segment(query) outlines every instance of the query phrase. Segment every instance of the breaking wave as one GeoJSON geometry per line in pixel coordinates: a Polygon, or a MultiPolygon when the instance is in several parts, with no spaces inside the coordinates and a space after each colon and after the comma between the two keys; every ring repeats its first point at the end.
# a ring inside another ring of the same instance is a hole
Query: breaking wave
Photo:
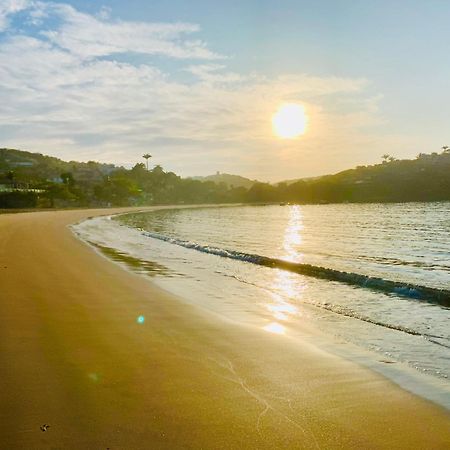
{"type": "Polygon", "coordinates": [[[261,266],[285,270],[299,274],[332,281],[340,282],[360,287],[384,292],[390,294],[436,303],[446,307],[450,307],[450,290],[434,288],[384,279],[351,272],[342,271],[308,264],[293,262],[275,258],[205,245],[190,241],[175,238],[153,232],[141,230],[143,235],[151,238],[160,240],[186,248],[209,254],[241,261],[261,266]]]}

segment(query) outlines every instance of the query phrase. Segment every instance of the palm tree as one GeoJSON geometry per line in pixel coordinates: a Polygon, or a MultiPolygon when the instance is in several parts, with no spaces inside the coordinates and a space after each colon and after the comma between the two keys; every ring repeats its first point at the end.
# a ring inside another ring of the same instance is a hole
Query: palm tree
{"type": "Polygon", "coordinates": [[[146,168],[148,172],[148,159],[152,157],[152,155],[151,155],[147,153],[148,154],[144,154],[143,157],[145,160],[146,158],[146,168]]]}

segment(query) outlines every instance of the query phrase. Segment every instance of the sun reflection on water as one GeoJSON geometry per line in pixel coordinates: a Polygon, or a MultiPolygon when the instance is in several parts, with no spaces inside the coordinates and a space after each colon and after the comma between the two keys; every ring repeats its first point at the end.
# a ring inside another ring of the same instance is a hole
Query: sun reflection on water
{"type": "MultiPolygon", "coordinates": [[[[306,287],[306,283],[303,278],[297,274],[283,270],[274,270],[271,286],[271,295],[273,302],[266,305],[267,309],[274,318],[280,321],[289,321],[292,317],[302,315],[298,307],[306,287]]],[[[302,241],[302,237],[301,233],[303,229],[301,210],[299,206],[295,205],[290,207],[289,212],[289,220],[285,230],[283,244],[283,259],[295,262],[300,262],[304,256],[298,251],[302,241]]],[[[283,326],[275,322],[274,322],[263,328],[267,331],[276,332],[283,335],[285,331],[283,326]],[[273,330],[279,330],[279,326],[283,328],[282,333],[273,330]]]]}
{"type": "Polygon", "coordinates": [[[302,215],[300,206],[296,205],[289,206],[289,221],[284,233],[283,248],[284,252],[283,259],[294,262],[301,262],[303,256],[301,252],[299,252],[299,247],[302,243],[302,235],[301,233],[303,229],[302,215]]]}

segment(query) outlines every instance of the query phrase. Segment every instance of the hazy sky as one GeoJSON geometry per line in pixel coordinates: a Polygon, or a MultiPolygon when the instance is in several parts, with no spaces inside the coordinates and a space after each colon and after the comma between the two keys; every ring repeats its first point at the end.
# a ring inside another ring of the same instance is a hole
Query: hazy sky
{"type": "Polygon", "coordinates": [[[450,0],[368,1],[361,0],[289,1],[104,0],[54,1],[0,0],[0,146],[37,151],[65,159],[101,161],[132,165],[147,151],[154,155],[153,162],[182,175],[204,175],[220,171],[271,181],[330,173],[357,165],[378,162],[384,152],[400,157],[413,157],[420,152],[437,151],[450,140],[450,0]],[[271,118],[281,103],[302,103],[310,120],[305,135],[285,141],[272,133],[271,118]]]}

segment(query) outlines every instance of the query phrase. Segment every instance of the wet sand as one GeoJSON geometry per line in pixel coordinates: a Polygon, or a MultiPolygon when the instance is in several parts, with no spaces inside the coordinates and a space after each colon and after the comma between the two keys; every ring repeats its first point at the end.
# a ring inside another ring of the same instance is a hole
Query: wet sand
{"type": "Polygon", "coordinates": [[[41,212],[0,215],[0,449],[156,449],[160,448],[225,449],[303,448],[308,449],[446,449],[450,442],[450,415],[442,409],[403,390],[383,377],[355,364],[304,343],[231,322],[190,305],[158,288],[142,277],[128,272],[97,254],[88,246],[75,238],[67,225],[105,210],[41,212]],[[39,430],[44,423],[50,425],[46,431],[39,430]]]}

